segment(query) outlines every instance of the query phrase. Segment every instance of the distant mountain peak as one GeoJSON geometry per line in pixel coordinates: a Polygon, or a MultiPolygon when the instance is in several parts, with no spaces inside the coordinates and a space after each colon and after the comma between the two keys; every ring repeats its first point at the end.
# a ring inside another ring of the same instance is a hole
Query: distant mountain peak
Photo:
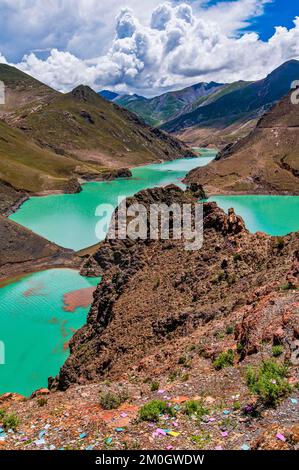
{"type": "Polygon", "coordinates": [[[92,88],[86,85],[79,85],[70,92],[70,95],[74,98],[81,101],[90,103],[94,103],[100,100],[101,96],[96,93],[92,88]]]}

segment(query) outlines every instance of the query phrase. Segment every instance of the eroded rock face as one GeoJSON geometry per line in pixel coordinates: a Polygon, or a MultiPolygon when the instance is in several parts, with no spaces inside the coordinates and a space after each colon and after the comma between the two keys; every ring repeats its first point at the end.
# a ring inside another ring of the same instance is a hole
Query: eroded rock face
{"type": "Polygon", "coordinates": [[[128,178],[132,177],[132,172],[127,168],[123,168],[119,169],[116,169],[109,172],[103,174],[103,180],[108,181],[113,180],[117,178],[128,178]]]}
{"type": "MultiPolygon", "coordinates": [[[[70,344],[71,353],[54,385],[65,390],[71,383],[83,383],[96,380],[104,376],[116,377],[161,346],[174,345],[176,340],[187,336],[204,325],[220,322],[228,316],[245,308],[243,327],[239,331],[240,339],[250,345],[255,343],[255,328],[248,315],[248,326],[246,326],[246,308],[260,292],[260,299],[280,291],[280,286],[286,282],[294,264],[294,254],[298,249],[298,234],[292,234],[283,238],[283,245],[277,243],[277,238],[260,233],[252,234],[247,231],[242,220],[231,210],[228,216],[214,203],[204,203],[204,243],[200,250],[186,251],[183,240],[105,240],[98,251],[84,266],[83,273],[97,265],[104,277],[96,291],[86,325],[75,334],[70,344]]],[[[278,327],[284,317],[283,308],[295,301],[292,291],[283,291],[275,301],[278,306],[267,309],[266,301],[263,316],[252,307],[258,329],[263,327],[257,322],[276,323],[278,327]]],[[[185,201],[192,196],[172,186],[167,188],[143,191],[132,200],[149,204],[157,200],[165,202],[185,201]]],[[[291,316],[284,332],[286,340],[295,332],[291,316]]]]}
{"type": "Polygon", "coordinates": [[[299,294],[291,291],[288,295],[277,292],[266,295],[255,305],[254,303],[246,308],[244,315],[240,323],[236,327],[236,340],[242,345],[241,358],[251,354],[257,353],[262,347],[265,342],[270,344],[283,345],[286,358],[290,360],[296,346],[296,341],[299,337],[299,294]]]}

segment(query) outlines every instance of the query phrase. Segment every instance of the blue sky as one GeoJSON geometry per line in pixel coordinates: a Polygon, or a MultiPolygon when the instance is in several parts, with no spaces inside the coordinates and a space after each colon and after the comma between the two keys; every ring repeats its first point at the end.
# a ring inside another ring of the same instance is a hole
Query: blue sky
{"type": "Polygon", "coordinates": [[[103,0],[52,0],[48,2],[41,0],[0,0],[0,62],[6,62],[16,66],[57,89],[67,91],[81,83],[86,83],[97,89],[107,88],[120,92],[134,92],[151,95],[203,81],[231,82],[238,79],[253,80],[261,78],[285,61],[299,58],[299,20],[295,19],[299,12],[298,1],[288,0],[109,0],[109,9],[103,0]]]}
{"type": "Polygon", "coordinates": [[[271,3],[265,6],[265,10],[264,14],[256,18],[252,19],[252,25],[247,28],[249,30],[253,30],[258,32],[262,40],[266,41],[273,35],[275,26],[284,26],[288,28],[288,29],[292,27],[295,16],[299,15],[299,5],[297,0],[276,0],[271,3]]]}

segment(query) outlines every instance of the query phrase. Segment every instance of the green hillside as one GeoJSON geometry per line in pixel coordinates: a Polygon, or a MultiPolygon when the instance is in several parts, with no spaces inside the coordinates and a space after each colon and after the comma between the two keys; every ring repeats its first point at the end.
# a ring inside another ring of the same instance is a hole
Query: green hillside
{"type": "Polygon", "coordinates": [[[0,108],[0,194],[3,201],[14,200],[18,195],[12,194],[12,190],[31,192],[50,190],[74,191],[79,189],[78,178],[93,178],[110,169],[184,157],[190,154],[186,146],[176,139],[159,130],[149,127],[135,115],[105,100],[87,86],[80,86],[68,94],[59,93],[13,67],[0,64],[0,79],[6,84],[6,104],[0,108]]]}
{"type": "Polygon", "coordinates": [[[293,60],[287,62],[275,70],[264,79],[256,82],[248,83],[237,82],[237,84],[233,84],[231,90],[225,90],[217,96],[217,93],[209,102],[202,104],[191,112],[183,114],[161,126],[162,129],[169,132],[178,132],[191,127],[220,127],[224,128],[237,122],[241,122],[258,117],[266,111],[276,102],[286,95],[290,89],[292,81],[298,79],[299,73],[299,61],[293,60]]]}
{"type": "Polygon", "coordinates": [[[190,106],[202,99],[204,100],[215,92],[222,89],[224,85],[212,82],[210,83],[201,83],[179,90],[165,93],[159,96],[149,99],[136,95],[125,95],[113,99],[114,102],[127,109],[135,113],[143,119],[149,124],[155,126],[161,125],[177,116],[190,110],[190,106]]]}

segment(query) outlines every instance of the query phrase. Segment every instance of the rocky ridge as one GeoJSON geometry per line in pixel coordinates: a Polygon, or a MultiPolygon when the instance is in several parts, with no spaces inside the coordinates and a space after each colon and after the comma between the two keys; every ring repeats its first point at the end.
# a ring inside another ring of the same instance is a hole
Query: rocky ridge
{"type": "MultiPolygon", "coordinates": [[[[162,240],[158,241],[104,240],[97,252],[81,267],[86,274],[95,274],[96,267],[104,278],[95,293],[87,324],[75,334],[70,344],[71,353],[57,378],[49,381],[50,389],[38,390],[29,401],[11,393],[0,398],[0,407],[4,418],[13,414],[19,419],[17,430],[1,434],[1,447],[7,449],[169,449],[282,449],[299,449],[298,423],[299,413],[298,377],[299,249],[299,233],[294,233],[284,237],[271,237],[262,233],[250,234],[241,219],[231,210],[227,215],[213,203],[204,203],[204,244],[202,250],[186,251],[182,240],[162,240]],[[264,406],[245,384],[249,366],[257,369],[265,360],[288,364],[287,380],[291,391],[275,407],[264,406]],[[154,400],[161,400],[169,404],[175,415],[165,414],[148,422],[140,418],[142,411],[154,400]],[[200,415],[186,412],[194,401],[204,408],[200,415]],[[219,360],[228,357],[230,362],[223,364],[219,360]],[[278,350],[279,358],[273,358],[278,350]]],[[[193,202],[193,194],[171,186],[141,192],[128,202],[142,202],[146,205],[156,201],[193,202]]]]}

